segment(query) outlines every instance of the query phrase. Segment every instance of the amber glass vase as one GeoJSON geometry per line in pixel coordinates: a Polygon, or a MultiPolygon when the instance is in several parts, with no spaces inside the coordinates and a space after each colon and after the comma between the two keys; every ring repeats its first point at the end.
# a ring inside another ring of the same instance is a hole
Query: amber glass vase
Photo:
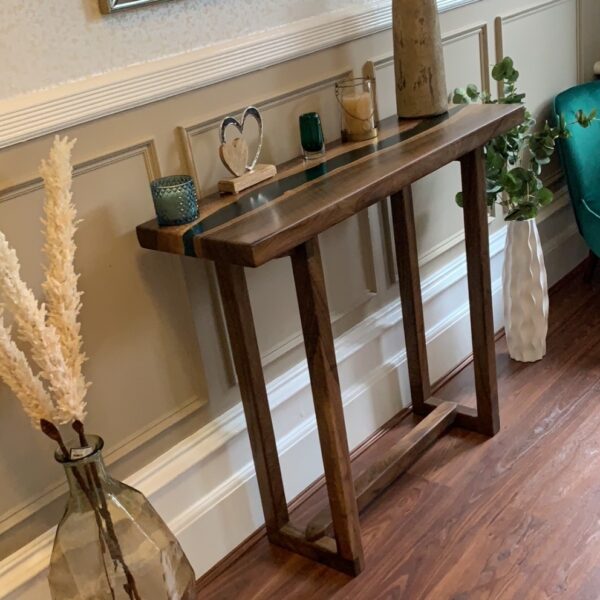
{"type": "Polygon", "coordinates": [[[57,452],[56,459],[64,466],[69,486],[69,496],[65,513],[58,527],[51,558],[49,582],[53,600],[192,600],[194,596],[194,572],[177,540],[144,496],[138,491],[113,479],[107,474],[102,457],[103,440],[94,436],[88,436],[89,456],[76,460],[67,459],[61,451],[57,452]]]}

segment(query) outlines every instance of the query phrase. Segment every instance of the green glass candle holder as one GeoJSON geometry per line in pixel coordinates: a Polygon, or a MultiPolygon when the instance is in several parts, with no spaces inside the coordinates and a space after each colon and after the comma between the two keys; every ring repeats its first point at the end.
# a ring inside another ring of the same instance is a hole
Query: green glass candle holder
{"type": "Polygon", "coordinates": [[[197,197],[194,183],[191,177],[186,175],[179,175],[165,177],[151,182],[151,189],[159,226],[171,226],[187,224],[197,219],[199,214],[197,197]]]}
{"type": "Polygon", "coordinates": [[[323,156],[325,152],[325,143],[320,116],[315,112],[303,114],[299,118],[300,134],[301,144],[304,156],[307,160],[319,158],[323,156]]]}

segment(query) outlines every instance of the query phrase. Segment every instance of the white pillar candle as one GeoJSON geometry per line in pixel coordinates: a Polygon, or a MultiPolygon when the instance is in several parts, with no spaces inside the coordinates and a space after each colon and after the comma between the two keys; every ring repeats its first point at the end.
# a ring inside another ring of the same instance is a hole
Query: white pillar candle
{"type": "Polygon", "coordinates": [[[372,96],[370,92],[367,92],[356,95],[350,96],[343,96],[341,100],[344,111],[345,125],[345,132],[349,135],[363,135],[374,128],[374,124],[373,120],[374,114],[374,109],[372,96]]]}

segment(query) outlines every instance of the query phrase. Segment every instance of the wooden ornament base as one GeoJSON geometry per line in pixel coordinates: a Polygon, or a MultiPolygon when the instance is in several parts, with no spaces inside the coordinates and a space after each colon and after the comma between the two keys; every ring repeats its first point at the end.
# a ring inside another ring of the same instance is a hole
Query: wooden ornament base
{"type": "Polygon", "coordinates": [[[218,188],[221,193],[226,194],[238,194],[242,191],[250,187],[273,177],[277,174],[277,169],[274,165],[266,164],[257,164],[254,170],[246,173],[239,177],[219,181],[218,188]]]}

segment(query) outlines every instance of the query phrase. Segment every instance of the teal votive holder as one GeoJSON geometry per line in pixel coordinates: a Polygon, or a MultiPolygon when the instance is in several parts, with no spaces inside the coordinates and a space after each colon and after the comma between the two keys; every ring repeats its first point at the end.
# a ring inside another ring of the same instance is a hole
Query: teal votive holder
{"type": "Polygon", "coordinates": [[[151,188],[154,205],[158,220],[159,226],[170,226],[186,224],[198,219],[198,204],[195,186],[192,177],[185,175],[163,177],[151,182],[151,188]]]}
{"type": "Polygon", "coordinates": [[[303,114],[299,118],[300,136],[302,149],[305,159],[315,159],[323,156],[325,152],[325,143],[320,116],[315,112],[303,114]]]}

